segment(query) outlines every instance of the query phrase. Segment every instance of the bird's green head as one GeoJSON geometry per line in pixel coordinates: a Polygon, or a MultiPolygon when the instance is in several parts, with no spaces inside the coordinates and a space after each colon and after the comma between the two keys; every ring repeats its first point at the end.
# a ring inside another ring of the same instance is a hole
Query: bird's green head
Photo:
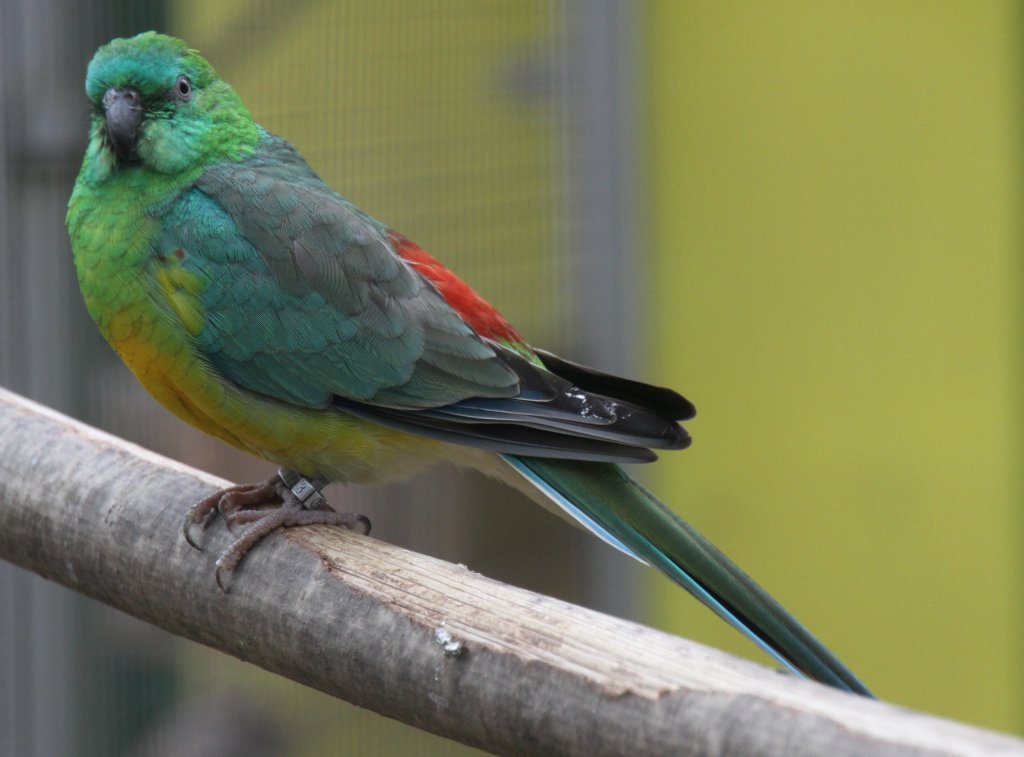
{"type": "Polygon", "coordinates": [[[210,64],[181,40],[150,31],[131,38],[115,39],[98,50],[87,68],[86,91],[94,109],[87,164],[91,159],[95,180],[120,171],[140,167],[164,174],[176,174],[198,168],[221,159],[237,159],[251,151],[258,140],[258,128],[238,96],[216,73],[210,64]]]}

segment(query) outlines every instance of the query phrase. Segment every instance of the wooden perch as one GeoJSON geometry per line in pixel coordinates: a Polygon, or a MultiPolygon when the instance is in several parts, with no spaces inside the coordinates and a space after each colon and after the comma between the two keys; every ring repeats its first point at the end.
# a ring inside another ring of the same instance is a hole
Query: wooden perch
{"type": "Polygon", "coordinates": [[[223,482],[74,421],[0,389],[0,557],[156,625],[384,715],[493,752],[509,754],[652,755],[740,754],[745,755],[969,755],[1024,754],[1023,741],[828,689],[654,630],[492,581],[469,570],[338,529],[304,526],[267,539],[241,564],[226,595],[213,582],[214,559],[229,537],[219,522],[205,532],[206,552],[187,547],[180,530],[186,508],[223,482]]]}

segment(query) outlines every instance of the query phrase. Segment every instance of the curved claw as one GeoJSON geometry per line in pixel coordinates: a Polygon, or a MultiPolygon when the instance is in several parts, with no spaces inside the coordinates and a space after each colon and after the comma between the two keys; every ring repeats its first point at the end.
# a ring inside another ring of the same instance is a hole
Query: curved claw
{"type": "Polygon", "coordinates": [[[205,517],[202,522],[198,523],[195,517],[194,508],[187,511],[182,527],[182,532],[185,540],[190,546],[199,551],[203,551],[203,547],[193,539],[191,532],[193,527],[197,524],[204,527],[206,519],[205,517]]]}
{"type": "Polygon", "coordinates": [[[215,580],[219,589],[220,589],[222,593],[229,593],[230,587],[225,585],[223,581],[223,575],[224,571],[218,560],[215,572],[215,580]]]}
{"type": "Polygon", "coordinates": [[[193,548],[199,551],[203,551],[203,547],[193,539],[191,535],[191,528],[193,524],[190,518],[186,517],[182,530],[185,541],[193,548]]]}
{"type": "Polygon", "coordinates": [[[370,520],[364,515],[360,514],[356,514],[356,521],[364,526],[363,535],[369,535],[372,527],[370,520]]]}
{"type": "Polygon", "coordinates": [[[217,588],[226,594],[230,591],[230,586],[224,586],[223,575],[223,571],[220,570],[220,565],[217,565],[217,570],[213,572],[213,577],[217,584],[217,588]]]}

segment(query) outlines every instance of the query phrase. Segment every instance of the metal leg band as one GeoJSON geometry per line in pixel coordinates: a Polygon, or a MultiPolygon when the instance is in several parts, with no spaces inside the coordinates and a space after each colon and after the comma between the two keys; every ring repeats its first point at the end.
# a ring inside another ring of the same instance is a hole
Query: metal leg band
{"type": "Polygon", "coordinates": [[[324,479],[315,476],[312,481],[289,469],[282,468],[278,472],[278,476],[296,497],[305,509],[314,510],[320,509],[325,503],[325,499],[319,489],[327,483],[324,479]]]}

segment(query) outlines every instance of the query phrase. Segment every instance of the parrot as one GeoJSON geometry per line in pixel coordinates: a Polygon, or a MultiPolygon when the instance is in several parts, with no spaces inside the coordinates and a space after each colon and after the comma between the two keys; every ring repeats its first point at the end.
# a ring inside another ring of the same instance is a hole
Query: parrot
{"type": "Polygon", "coordinates": [[[278,474],[260,483],[231,486],[191,506],[181,529],[190,545],[218,514],[231,526],[245,525],[215,564],[220,588],[252,547],[283,525],[328,524],[369,532],[365,516],[332,510],[321,492],[328,483],[365,484],[402,479],[441,462],[477,470],[518,490],[627,555],[656,568],[728,622],[786,669],[800,676],[870,698],[871,692],[813,635],[732,561],[628,474],[622,464],[651,462],[658,451],[686,449],[692,439],[680,423],[694,418],[695,406],[675,391],[599,371],[530,345],[493,306],[421,247],[363,211],[328,186],[289,143],[258,125],[240,98],[201,55],[179,39],[150,31],[102,45],[88,64],[85,89],[92,108],[87,149],[68,204],[66,221],[76,273],[87,310],[110,345],[153,397],[181,419],[225,442],[280,466],[278,474]]]}

